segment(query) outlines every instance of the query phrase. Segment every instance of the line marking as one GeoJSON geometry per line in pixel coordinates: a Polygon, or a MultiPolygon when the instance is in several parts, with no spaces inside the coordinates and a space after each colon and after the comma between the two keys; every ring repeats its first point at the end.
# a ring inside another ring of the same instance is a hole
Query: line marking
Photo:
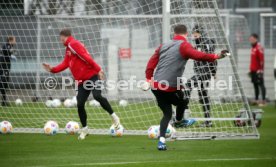
{"type": "Polygon", "coordinates": [[[155,163],[165,163],[182,162],[208,162],[225,161],[251,161],[268,160],[276,160],[276,157],[266,157],[262,158],[226,158],[218,159],[220,158],[214,159],[195,159],[179,161],[138,161],[120,162],[111,162],[87,163],[66,164],[62,165],[47,165],[29,166],[30,167],[57,167],[74,166],[98,166],[109,165],[113,166],[118,165],[135,164],[155,163]]]}

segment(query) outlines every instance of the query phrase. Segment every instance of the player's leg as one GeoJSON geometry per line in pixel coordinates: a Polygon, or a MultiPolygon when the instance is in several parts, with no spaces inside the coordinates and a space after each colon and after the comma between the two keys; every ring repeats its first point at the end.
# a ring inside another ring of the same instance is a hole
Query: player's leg
{"type": "MultiPolygon", "coordinates": [[[[198,88],[198,91],[199,101],[202,106],[204,114],[205,119],[206,118],[210,118],[210,100],[208,95],[208,91],[205,87],[205,84],[203,83],[202,82],[199,90],[198,88]]],[[[201,125],[205,127],[210,127],[212,126],[212,122],[210,121],[206,121],[201,125]]]]}
{"type": "Polygon", "coordinates": [[[257,105],[257,103],[259,99],[259,89],[258,78],[256,72],[252,72],[251,75],[251,77],[254,89],[255,97],[255,102],[257,105]]]}
{"type": "Polygon", "coordinates": [[[193,125],[196,121],[193,119],[185,119],[183,118],[185,110],[189,107],[188,106],[189,101],[185,98],[184,97],[184,92],[180,90],[170,94],[169,100],[172,101],[170,102],[176,106],[176,120],[174,124],[174,125],[176,128],[183,127],[187,127],[193,125]]]}
{"type": "Polygon", "coordinates": [[[77,102],[77,107],[80,120],[80,121],[82,125],[82,129],[80,131],[79,139],[82,140],[86,137],[88,133],[87,120],[87,116],[85,108],[85,104],[88,98],[91,91],[92,90],[86,89],[85,89],[83,85],[79,85],[78,87],[77,102]]]}
{"type": "Polygon", "coordinates": [[[91,78],[91,80],[94,84],[94,88],[92,90],[92,94],[95,100],[99,102],[102,108],[109,113],[112,118],[113,122],[114,125],[116,129],[118,129],[120,125],[120,121],[119,117],[115,114],[110,104],[106,98],[102,96],[101,90],[102,88],[103,87],[99,84],[101,84],[98,79],[98,76],[95,76],[91,78]]]}
{"type": "Polygon", "coordinates": [[[259,104],[259,106],[264,106],[266,101],[266,90],[264,82],[264,79],[262,75],[259,80],[259,87],[261,91],[262,95],[262,100],[259,104]]]}
{"type": "Polygon", "coordinates": [[[168,92],[164,92],[157,90],[152,90],[152,91],[156,98],[157,102],[157,103],[159,107],[162,111],[163,112],[163,116],[160,122],[160,133],[158,145],[158,149],[161,150],[166,150],[165,138],[165,134],[169,123],[172,117],[172,106],[169,99],[169,94],[168,92]]]}
{"type": "Polygon", "coordinates": [[[6,91],[8,87],[8,79],[9,79],[5,74],[5,72],[1,72],[1,78],[0,89],[2,96],[2,106],[9,106],[9,104],[7,102],[6,91]]]}

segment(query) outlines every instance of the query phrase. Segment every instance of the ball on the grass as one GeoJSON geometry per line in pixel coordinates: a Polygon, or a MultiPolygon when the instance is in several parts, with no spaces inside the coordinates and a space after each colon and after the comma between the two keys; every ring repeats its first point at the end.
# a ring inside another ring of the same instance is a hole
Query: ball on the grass
{"type": "Polygon", "coordinates": [[[124,128],[121,124],[118,129],[115,129],[115,127],[113,124],[110,128],[110,132],[111,136],[115,137],[119,137],[123,136],[124,130],[124,128]]]}
{"type": "Polygon", "coordinates": [[[89,106],[99,107],[100,105],[100,103],[99,102],[95,100],[91,100],[90,102],[89,100],[89,106]]]}
{"type": "Polygon", "coordinates": [[[76,96],[73,96],[71,100],[73,106],[76,106],[77,104],[77,100],[76,96]]]}
{"type": "Polygon", "coordinates": [[[51,100],[46,100],[45,105],[47,106],[45,107],[49,107],[47,108],[53,107],[53,101],[51,100]]]}
{"type": "Polygon", "coordinates": [[[175,133],[176,132],[175,128],[170,125],[172,124],[169,124],[166,131],[165,136],[167,138],[168,138],[172,137],[175,133]]]}
{"type": "MultiPolygon", "coordinates": [[[[160,135],[160,126],[158,125],[155,125],[151,126],[148,130],[148,137],[151,139],[157,139],[160,135]]],[[[165,137],[168,138],[172,137],[175,133],[176,132],[175,128],[170,125],[172,124],[169,124],[165,134],[165,137]]]]}
{"type": "Polygon", "coordinates": [[[4,121],[0,122],[0,133],[3,134],[12,133],[13,128],[11,123],[8,121],[4,121]]]}
{"type": "Polygon", "coordinates": [[[66,124],[65,129],[66,133],[72,135],[76,134],[79,130],[80,128],[79,124],[78,123],[73,121],[70,121],[66,124]]]}
{"type": "Polygon", "coordinates": [[[151,126],[148,130],[148,137],[151,139],[157,139],[159,135],[159,126],[155,125],[151,126]]]}
{"type": "Polygon", "coordinates": [[[22,100],[18,98],[18,99],[15,100],[15,104],[18,106],[24,105],[23,104],[22,100]]]}
{"type": "Polygon", "coordinates": [[[119,106],[126,107],[128,105],[128,101],[126,100],[120,100],[119,102],[119,106]]]}
{"type": "Polygon", "coordinates": [[[54,135],[58,132],[59,128],[59,126],[57,122],[53,121],[50,121],[46,122],[46,123],[44,127],[44,133],[47,135],[54,135]]]}
{"type": "Polygon", "coordinates": [[[66,99],[63,104],[64,104],[65,107],[69,108],[74,106],[71,99],[66,99]]]}
{"type": "Polygon", "coordinates": [[[61,106],[61,101],[58,99],[54,99],[52,102],[52,106],[56,108],[61,106]]]}

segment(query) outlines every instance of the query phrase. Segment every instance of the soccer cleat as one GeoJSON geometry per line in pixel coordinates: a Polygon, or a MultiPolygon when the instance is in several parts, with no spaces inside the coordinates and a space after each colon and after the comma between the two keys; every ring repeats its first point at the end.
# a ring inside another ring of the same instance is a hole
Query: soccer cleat
{"type": "Polygon", "coordinates": [[[174,127],[179,128],[188,127],[194,124],[195,122],[196,124],[196,120],[194,119],[185,119],[179,122],[175,122],[174,124],[174,127]]]}
{"type": "Polygon", "coordinates": [[[114,119],[113,117],[113,124],[115,129],[118,130],[120,127],[120,120],[118,116],[117,115],[114,119]]]}
{"type": "Polygon", "coordinates": [[[84,140],[85,138],[88,134],[88,127],[87,126],[85,127],[80,130],[80,134],[78,138],[80,140],[84,140]]]}
{"type": "Polygon", "coordinates": [[[157,147],[159,151],[166,151],[167,149],[167,148],[166,144],[160,141],[159,140],[158,145],[157,147]]]}

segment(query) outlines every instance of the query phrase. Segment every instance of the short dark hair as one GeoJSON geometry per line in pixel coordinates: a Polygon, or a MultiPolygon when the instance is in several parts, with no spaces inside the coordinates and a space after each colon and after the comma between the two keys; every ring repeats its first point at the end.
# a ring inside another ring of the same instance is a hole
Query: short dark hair
{"type": "Polygon", "coordinates": [[[64,36],[67,37],[71,36],[71,30],[67,28],[65,28],[60,31],[60,36],[64,36]]]}
{"type": "Polygon", "coordinates": [[[255,39],[259,39],[259,35],[255,33],[251,34],[251,37],[254,37],[255,39]]]}
{"type": "Polygon", "coordinates": [[[185,25],[181,24],[177,25],[174,27],[174,33],[177,34],[186,34],[187,32],[187,27],[185,25]]]}
{"type": "Polygon", "coordinates": [[[7,42],[9,42],[15,40],[15,36],[8,36],[7,38],[7,42]]]}
{"type": "Polygon", "coordinates": [[[199,25],[195,25],[192,30],[192,32],[195,32],[200,34],[204,34],[204,28],[203,27],[199,25]]]}

